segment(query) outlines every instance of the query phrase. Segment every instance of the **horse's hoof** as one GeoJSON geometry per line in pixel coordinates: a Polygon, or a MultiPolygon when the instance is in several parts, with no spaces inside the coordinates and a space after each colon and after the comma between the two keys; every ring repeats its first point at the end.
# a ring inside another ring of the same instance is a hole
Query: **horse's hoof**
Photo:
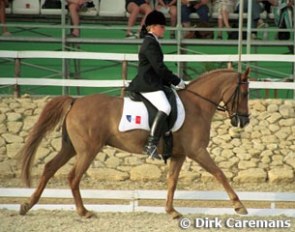
{"type": "Polygon", "coordinates": [[[21,205],[20,208],[19,214],[22,215],[26,215],[27,211],[28,212],[30,208],[29,205],[29,203],[25,203],[21,205]]]}
{"type": "Polygon", "coordinates": [[[247,209],[245,207],[241,207],[239,208],[235,208],[235,212],[241,215],[247,215],[248,213],[247,209]]]}
{"type": "Polygon", "coordinates": [[[83,210],[82,212],[78,211],[78,213],[81,217],[89,219],[87,218],[93,218],[97,216],[94,214],[94,213],[87,210],[83,210]]]}
{"type": "Polygon", "coordinates": [[[83,216],[86,218],[96,218],[96,214],[92,213],[94,212],[87,211],[85,215],[83,216]]]}
{"type": "Polygon", "coordinates": [[[172,217],[172,219],[179,219],[183,217],[183,215],[177,212],[171,215],[172,217]]]}
{"type": "Polygon", "coordinates": [[[171,210],[173,211],[167,211],[167,212],[172,218],[173,219],[178,219],[182,217],[182,214],[181,214],[175,210],[171,210]]]}

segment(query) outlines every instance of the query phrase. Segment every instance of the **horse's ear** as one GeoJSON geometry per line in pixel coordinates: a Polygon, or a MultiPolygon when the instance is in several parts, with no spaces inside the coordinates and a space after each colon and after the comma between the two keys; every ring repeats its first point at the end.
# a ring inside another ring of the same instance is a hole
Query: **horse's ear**
{"type": "Polygon", "coordinates": [[[251,69],[249,68],[251,67],[247,67],[246,71],[245,72],[242,76],[242,80],[245,81],[247,81],[248,77],[249,74],[251,69]]]}

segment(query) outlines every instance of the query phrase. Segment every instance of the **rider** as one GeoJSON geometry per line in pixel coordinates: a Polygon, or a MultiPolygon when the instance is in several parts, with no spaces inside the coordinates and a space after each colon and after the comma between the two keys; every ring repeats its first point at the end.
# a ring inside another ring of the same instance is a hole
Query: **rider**
{"type": "Polygon", "coordinates": [[[152,158],[161,159],[157,151],[157,145],[163,133],[163,125],[171,111],[171,107],[163,90],[165,86],[170,87],[171,84],[178,87],[180,89],[184,89],[185,85],[184,81],[169,70],[163,61],[163,53],[158,39],[164,36],[166,21],[164,14],[155,10],[150,13],[146,16],[145,24],[142,29],[141,33],[144,37],[144,39],[139,52],[138,74],[136,76],[127,88],[128,91],[138,92],[157,108],[158,111],[153,122],[144,152],[152,158]]]}

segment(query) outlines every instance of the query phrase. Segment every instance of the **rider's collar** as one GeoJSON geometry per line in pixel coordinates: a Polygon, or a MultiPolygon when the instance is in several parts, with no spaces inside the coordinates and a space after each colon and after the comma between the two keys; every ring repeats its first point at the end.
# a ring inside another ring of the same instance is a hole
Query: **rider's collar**
{"type": "Polygon", "coordinates": [[[150,32],[148,34],[154,37],[158,43],[160,43],[159,39],[154,33],[150,32]]]}

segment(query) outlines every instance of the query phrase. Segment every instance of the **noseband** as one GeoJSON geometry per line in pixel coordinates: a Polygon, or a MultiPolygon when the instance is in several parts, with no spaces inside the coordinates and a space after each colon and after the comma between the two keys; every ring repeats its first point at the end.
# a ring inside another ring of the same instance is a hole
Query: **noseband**
{"type": "Polygon", "coordinates": [[[249,83],[249,82],[241,80],[241,75],[239,72],[237,85],[235,90],[231,96],[224,104],[225,105],[220,105],[220,104],[213,101],[207,98],[202,96],[199,94],[188,89],[185,89],[185,90],[194,95],[216,106],[216,109],[219,111],[226,112],[231,112],[229,116],[230,119],[238,117],[249,117],[249,114],[241,113],[238,112],[238,106],[240,95],[240,89],[241,85],[248,85],[249,83]],[[236,104],[232,104],[231,110],[228,109],[228,105],[231,101],[236,104]]]}
{"type": "Polygon", "coordinates": [[[249,114],[241,113],[238,112],[238,106],[240,97],[240,93],[241,89],[240,90],[241,85],[248,85],[249,83],[241,80],[241,74],[238,75],[238,80],[236,88],[233,94],[225,104],[224,103],[223,111],[231,112],[232,112],[229,116],[231,119],[234,118],[240,117],[244,117],[248,118],[249,116],[249,114]],[[230,101],[234,102],[233,103],[230,111],[229,110],[227,106],[230,101]]]}

